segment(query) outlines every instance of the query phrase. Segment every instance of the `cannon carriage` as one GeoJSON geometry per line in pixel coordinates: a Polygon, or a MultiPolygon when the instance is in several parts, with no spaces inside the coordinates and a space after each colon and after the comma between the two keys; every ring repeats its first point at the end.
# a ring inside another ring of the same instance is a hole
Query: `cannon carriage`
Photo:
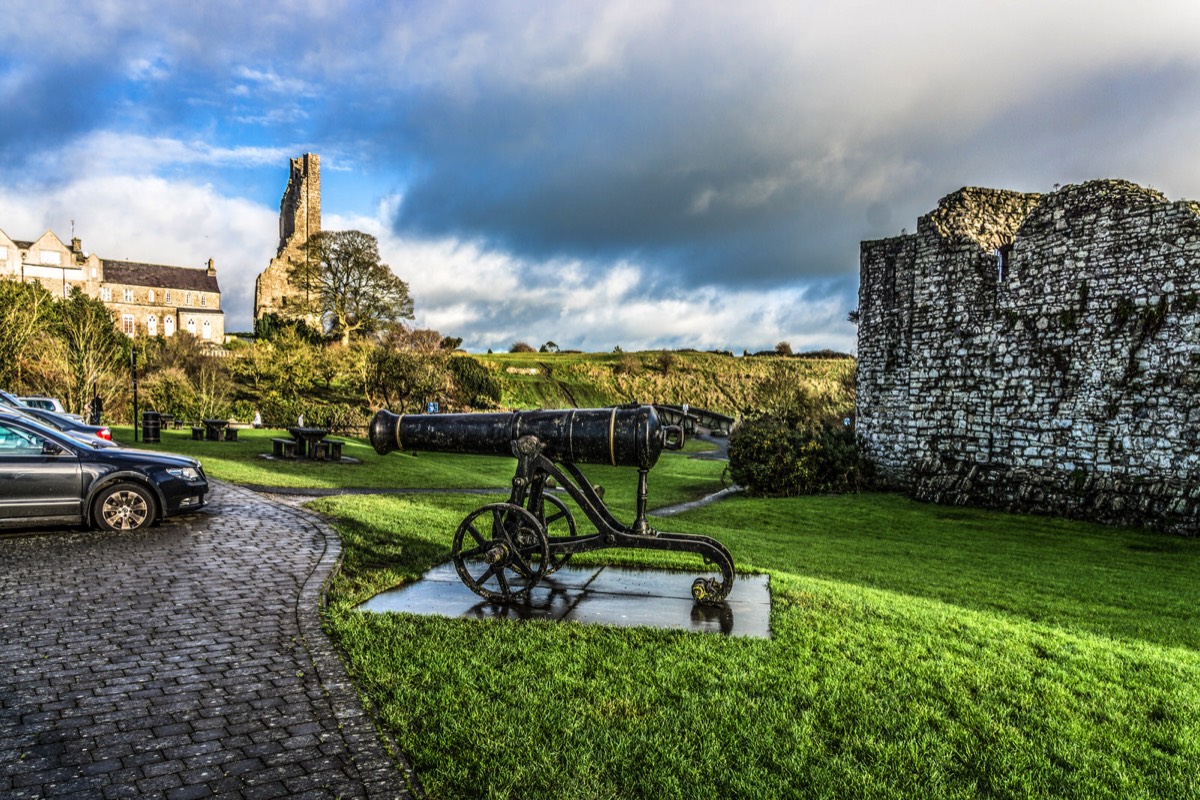
{"type": "Polygon", "coordinates": [[[718,605],[728,596],[735,578],[732,556],[722,544],[711,537],[658,531],[647,522],[648,474],[663,451],[683,448],[684,434],[682,427],[662,424],[653,406],[634,404],[610,408],[450,414],[395,414],[381,409],[370,422],[370,441],[380,455],[399,450],[447,452],[480,455],[511,455],[518,460],[508,501],[483,505],[466,516],[455,531],[451,558],[464,585],[491,602],[509,603],[525,600],[542,579],[563,566],[573,554],[605,548],[640,548],[695,553],[720,573],[720,577],[699,577],[692,583],[692,595],[697,604],[718,605]],[[604,504],[601,494],[581,471],[579,464],[601,464],[638,469],[636,516],[629,526],[618,521],[604,504]],[[551,480],[572,499],[595,531],[581,533],[573,513],[561,498],[547,490],[551,480]]]}

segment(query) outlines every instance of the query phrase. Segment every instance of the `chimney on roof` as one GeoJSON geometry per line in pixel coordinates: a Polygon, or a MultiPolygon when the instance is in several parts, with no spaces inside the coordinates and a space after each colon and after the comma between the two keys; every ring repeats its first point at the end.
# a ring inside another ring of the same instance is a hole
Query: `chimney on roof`
{"type": "Polygon", "coordinates": [[[207,275],[210,276],[215,277],[216,273],[215,265],[214,264],[214,259],[210,258],[207,265],[207,275]]]}
{"type": "Polygon", "coordinates": [[[74,254],[78,255],[82,253],[82,249],[81,240],[79,237],[74,237],[71,242],[71,249],[74,254]]]}

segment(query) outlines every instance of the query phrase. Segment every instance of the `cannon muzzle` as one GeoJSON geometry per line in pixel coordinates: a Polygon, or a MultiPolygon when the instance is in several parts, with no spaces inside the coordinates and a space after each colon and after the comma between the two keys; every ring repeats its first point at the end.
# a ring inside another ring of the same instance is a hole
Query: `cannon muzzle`
{"type": "Polygon", "coordinates": [[[386,410],[377,411],[370,424],[370,441],[380,455],[397,450],[409,450],[486,455],[516,455],[513,446],[524,437],[534,437],[548,458],[560,462],[633,466],[648,470],[654,465],[663,450],[677,450],[683,446],[684,435],[682,427],[662,425],[653,406],[632,405],[611,408],[448,414],[394,414],[386,410]]]}

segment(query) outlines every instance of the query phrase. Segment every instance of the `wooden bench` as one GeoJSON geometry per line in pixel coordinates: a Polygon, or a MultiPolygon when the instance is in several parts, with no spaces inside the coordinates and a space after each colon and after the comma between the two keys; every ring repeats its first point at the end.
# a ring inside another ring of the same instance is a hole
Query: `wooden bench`
{"type": "Polygon", "coordinates": [[[293,439],[287,438],[272,438],[272,455],[276,458],[294,458],[296,455],[297,442],[293,439]]]}
{"type": "Polygon", "coordinates": [[[205,428],[202,426],[193,426],[191,428],[193,440],[201,441],[205,439],[205,428]]]}
{"type": "Polygon", "coordinates": [[[344,442],[340,440],[324,439],[312,445],[314,451],[309,455],[312,459],[319,460],[340,461],[341,457],[341,452],[344,442]]]}

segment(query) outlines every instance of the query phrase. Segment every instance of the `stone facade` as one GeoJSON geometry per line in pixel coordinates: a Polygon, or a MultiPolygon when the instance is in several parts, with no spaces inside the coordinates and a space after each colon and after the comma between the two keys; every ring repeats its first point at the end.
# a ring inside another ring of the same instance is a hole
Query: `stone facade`
{"type": "Polygon", "coordinates": [[[887,482],[930,501],[981,505],[1200,533],[1200,203],[1169,201],[1160,193],[1124,181],[1104,180],[1068,186],[1045,196],[967,187],[942,199],[937,209],[919,220],[916,234],[862,243],[859,309],[858,435],[887,482]]]}
{"type": "Polygon", "coordinates": [[[13,240],[0,230],[0,277],[25,281],[38,281],[56,296],[66,297],[74,287],[104,302],[114,313],[116,325],[128,335],[143,334],[172,336],[176,331],[187,330],[201,340],[222,343],[224,339],[224,315],[221,306],[221,295],[213,260],[201,269],[110,260],[85,252],[79,239],[74,238],[69,246],[49,230],[35,241],[13,240]]]}
{"type": "Polygon", "coordinates": [[[286,314],[290,305],[294,305],[302,293],[290,284],[289,271],[292,266],[303,262],[306,257],[305,246],[309,238],[321,231],[320,184],[320,157],[314,153],[291,159],[289,180],[281,200],[280,213],[280,238],[276,256],[256,280],[255,305],[255,321],[265,313],[286,314]]]}

